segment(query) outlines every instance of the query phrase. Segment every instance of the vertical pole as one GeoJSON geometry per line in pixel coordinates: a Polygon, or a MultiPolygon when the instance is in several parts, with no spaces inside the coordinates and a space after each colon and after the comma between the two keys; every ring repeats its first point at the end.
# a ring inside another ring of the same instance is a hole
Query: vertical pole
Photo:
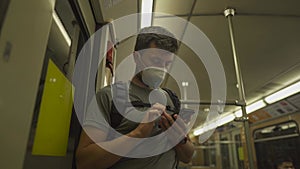
{"type": "Polygon", "coordinates": [[[96,88],[96,92],[97,92],[102,88],[104,87],[105,81],[105,76],[106,60],[107,44],[109,37],[109,29],[108,25],[106,25],[101,28],[101,30],[100,41],[100,46],[96,46],[99,48],[99,53],[98,57],[103,58],[101,61],[100,59],[98,64],[101,64],[102,62],[102,65],[98,65],[98,71],[96,84],[97,82],[96,88]]]}
{"type": "Polygon", "coordinates": [[[224,12],[225,17],[228,19],[228,23],[230,34],[231,43],[234,61],[235,70],[237,79],[239,96],[239,102],[243,103],[241,105],[241,107],[244,121],[243,119],[243,122],[244,126],[246,143],[247,149],[248,158],[249,166],[250,169],[254,169],[254,164],[252,151],[250,139],[251,135],[250,136],[250,131],[249,122],[247,118],[246,109],[246,102],[244,89],[241,71],[238,58],[236,52],[235,43],[233,26],[232,22],[232,18],[234,15],[236,10],[228,8],[230,9],[226,9],[224,12]]]}
{"type": "MultiPolygon", "coordinates": [[[[183,95],[181,97],[183,101],[186,101],[187,99],[187,90],[188,82],[183,81],[182,83],[183,95]]],[[[186,108],[187,108],[187,104],[183,104],[183,107],[186,108]]]]}
{"type": "MultiPolygon", "coordinates": [[[[187,87],[185,84],[183,87],[183,100],[187,100],[187,87]]],[[[183,108],[187,108],[187,104],[182,105],[185,107],[183,108]]],[[[186,83],[188,82],[183,82],[186,83]]]]}
{"type": "Polygon", "coordinates": [[[68,68],[67,73],[67,77],[71,82],[72,78],[74,69],[76,58],[78,43],[79,38],[80,28],[76,21],[74,21],[72,22],[74,29],[74,31],[72,37],[72,41],[69,53],[68,68]]]}
{"type": "MultiPolygon", "coordinates": [[[[73,30],[71,46],[69,52],[68,64],[67,75],[66,75],[68,79],[72,82],[73,75],[76,59],[78,47],[80,31],[80,27],[77,21],[72,21],[72,22],[74,30],[73,30]]],[[[78,144],[81,130],[79,122],[77,121],[78,117],[79,116],[74,115],[74,113],[72,112],[70,129],[71,131],[73,127],[74,132],[75,131],[76,131],[75,138],[74,142],[72,146],[74,147],[72,165],[72,169],[75,169],[76,163],[76,157],[75,159],[76,152],[75,154],[78,144]]]]}

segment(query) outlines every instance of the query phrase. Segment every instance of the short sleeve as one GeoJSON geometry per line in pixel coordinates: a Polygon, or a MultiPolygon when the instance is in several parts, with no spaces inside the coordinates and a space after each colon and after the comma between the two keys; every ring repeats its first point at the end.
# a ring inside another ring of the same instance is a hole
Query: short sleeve
{"type": "Polygon", "coordinates": [[[95,127],[102,130],[107,131],[108,129],[108,127],[111,121],[110,118],[110,114],[112,101],[111,92],[111,87],[109,86],[102,88],[96,95],[96,97],[92,102],[93,104],[93,101],[95,105],[98,105],[94,108],[88,108],[88,111],[86,112],[83,124],[83,126],[90,126],[95,127]]]}

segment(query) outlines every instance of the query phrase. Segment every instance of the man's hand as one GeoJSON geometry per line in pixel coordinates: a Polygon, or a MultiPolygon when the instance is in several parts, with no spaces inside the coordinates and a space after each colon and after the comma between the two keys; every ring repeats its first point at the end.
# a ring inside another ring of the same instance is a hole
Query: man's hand
{"type": "Polygon", "coordinates": [[[192,143],[191,143],[188,138],[187,140],[188,141],[183,144],[178,144],[181,140],[185,138],[187,130],[186,124],[182,118],[178,115],[177,114],[173,115],[174,119],[173,120],[172,116],[164,112],[161,119],[160,124],[163,130],[167,132],[168,132],[167,136],[172,145],[176,145],[175,148],[178,159],[183,162],[186,163],[190,162],[194,151],[194,147],[192,143]]]}
{"type": "Polygon", "coordinates": [[[140,124],[139,124],[137,128],[130,133],[130,136],[139,138],[143,138],[148,137],[150,136],[155,125],[155,119],[159,117],[164,112],[165,112],[166,107],[164,105],[157,103],[153,105],[146,114],[144,118],[140,124]]]}
{"type": "Polygon", "coordinates": [[[164,131],[168,130],[168,135],[167,133],[168,138],[171,143],[176,144],[180,141],[180,138],[184,138],[186,131],[186,125],[182,118],[176,114],[174,116],[173,114],[174,120],[171,115],[168,114],[164,111],[161,118],[160,125],[164,131]],[[176,121],[175,123],[174,118],[176,121]]]}

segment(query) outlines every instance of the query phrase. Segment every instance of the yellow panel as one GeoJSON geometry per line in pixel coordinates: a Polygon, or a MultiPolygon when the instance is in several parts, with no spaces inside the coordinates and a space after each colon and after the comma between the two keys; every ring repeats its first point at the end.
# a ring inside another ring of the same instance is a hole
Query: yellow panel
{"type": "Polygon", "coordinates": [[[239,147],[238,150],[239,160],[242,160],[240,161],[244,160],[244,154],[243,147],[239,147]]]}
{"type": "Polygon", "coordinates": [[[46,77],[40,110],[38,120],[37,126],[32,153],[34,155],[64,156],[66,155],[67,147],[68,143],[69,131],[72,108],[72,86],[68,79],[65,77],[51,60],[49,60],[48,68],[46,77]]]}

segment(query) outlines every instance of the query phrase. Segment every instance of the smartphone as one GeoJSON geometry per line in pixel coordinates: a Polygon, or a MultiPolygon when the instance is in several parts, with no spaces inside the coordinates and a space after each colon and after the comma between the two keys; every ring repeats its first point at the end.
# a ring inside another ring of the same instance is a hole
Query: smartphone
{"type": "Polygon", "coordinates": [[[191,120],[191,116],[195,114],[195,111],[193,109],[183,108],[180,110],[179,116],[186,122],[190,121],[191,120]]]}

